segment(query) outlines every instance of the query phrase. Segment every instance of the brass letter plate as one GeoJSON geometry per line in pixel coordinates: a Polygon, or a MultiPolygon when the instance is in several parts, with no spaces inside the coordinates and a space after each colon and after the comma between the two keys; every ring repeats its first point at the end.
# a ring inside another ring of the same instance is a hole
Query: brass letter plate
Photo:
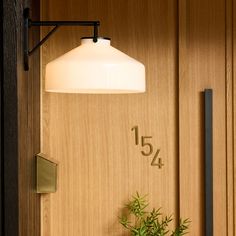
{"type": "Polygon", "coordinates": [[[57,188],[57,172],[58,164],[46,158],[44,154],[40,153],[36,155],[36,189],[37,193],[52,193],[56,192],[57,188]]]}

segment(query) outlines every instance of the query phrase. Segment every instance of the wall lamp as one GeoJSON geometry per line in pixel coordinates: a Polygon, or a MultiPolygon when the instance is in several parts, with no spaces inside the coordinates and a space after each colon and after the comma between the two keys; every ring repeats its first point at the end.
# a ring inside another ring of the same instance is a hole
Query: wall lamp
{"type": "Polygon", "coordinates": [[[89,26],[93,27],[93,36],[81,38],[81,45],[75,48],[63,55],[50,62],[46,65],[45,78],[45,90],[49,92],[66,93],[79,93],[102,94],[140,93],[145,92],[145,68],[143,64],[115,48],[110,45],[110,38],[98,37],[98,28],[101,22],[97,21],[32,21],[29,16],[29,8],[24,9],[24,67],[27,72],[29,69],[29,56],[33,54],[43,43],[47,41],[50,36],[61,26],[89,26]],[[29,50],[29,29],[34,26],[55,26],[33,49],[29,50]]]}

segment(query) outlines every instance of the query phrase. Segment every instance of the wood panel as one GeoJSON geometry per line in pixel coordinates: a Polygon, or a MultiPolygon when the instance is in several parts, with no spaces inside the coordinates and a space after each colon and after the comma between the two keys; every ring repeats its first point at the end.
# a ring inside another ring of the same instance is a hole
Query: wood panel
{"type": "MultiPolygon", "coordinates": [[[[80,0],[56,1],[41,0],[41,20],[94,20],[99,19],[101,23],[100,35],[111,37],[113,46],[145,63],[147,72],[147,93],[137,95],[101,95],[55,94],[45,93],[42,89],[42,152],[59,161],[59,187],[57,193],[49,195],[43,195],[41,201],[42,235],[46,236],[99,235],[119,235],[123,232],[116,216],[121,213],[122,206],[135,191],[148,195],[152,205],[161,206],[164,213],[178,215],[177,144],[177,97],[176,88],[177,84],[176,51],[176,1],[172,0],[165,1],[157,0],[144,1],[140,0],[121,0],[117,1],[107,0],[80,0]],[[134,125],[138,125],[142,135],[151,135],[154,146],[161,149],[160,153],[165,165],[161,170],[150,165],[151,159],[140,155],[141,148],[134,145],[134,138],[131,129],[134,125]]],[[[44,75],[45,64],[79,44],[80,37],[88,35],[91,29],[75,28],[61,28],[42,48],[42,79],[44,75]]],[[[49,29],[43,29],[43,35],[49,29]]]]}
{"type": "Polygon", "coordinates": [[[225,0],[206,0],[192,1],[180,0],[179,4],[179,110],[179,125],[180,134],[179,139],[180,147],[180,214],[191,219],[191,235],[203,235],[204,223],[203,175],[203,128],[203,105],[201,92],[206,88],[213,88],[213,93],[213,167],[214,189],[214,236],[221,235],[227,235],[226,196],[226,133],[225,129],[226,125],[226,117],[225,113],[226,109],[225,60],[225,0]]]}
{"type": "MultiPolygon", "coordinates": [[[[33,53],[29,62],[30,68],[28,72],[25,72],[23,66],[23,28],[22,28],[19,40],[18,59],[18,76],[17,80],[18,82],[17,88],[18,94],[18,126],[19,160],[19,229],[19,236],[40,236],[40,197],[35,190],[35,154],[40,153],[40,61],[39,50],[33,53]]],[[[30,15],[33,20],[40,20],[40,0],[24,1],[24,7],[30,7],[30,15]]],[[[29,37],[30,47],[39,42],[40,36],[40,29],[36,27],[32,27],[29,32],[29,37]]],[[[22,27],[23,13],[23,6],[21,6],[20,17],[19,23],[22,27]]]]}

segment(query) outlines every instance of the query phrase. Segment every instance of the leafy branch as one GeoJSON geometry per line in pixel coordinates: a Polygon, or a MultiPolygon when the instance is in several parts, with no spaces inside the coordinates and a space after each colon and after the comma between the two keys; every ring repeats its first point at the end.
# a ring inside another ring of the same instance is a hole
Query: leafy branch
{"type": "Polygon", "coordinates": [[[188,233],[187,231],[189,227],[190,222],[188,219],[180,220],[178,225],[174,231],[169,231],[169,223],[173,220],[173,216],[165,216],[161,213],[160,208],[158,209],[153,208],[152,211],[149,212],[146,210],[149,204],[150,203],[146,200],[146,196],[142,196],[137,192],[132,198],[124,207],[128,210],[128,214],[120,217],[119,218],[120,223],[128,230],[129,230],[132,236],[163,236],[167,235],[172,236],[182,236],[188,233]],[[134,219],[133,221],[129,219],[134,219]]]}

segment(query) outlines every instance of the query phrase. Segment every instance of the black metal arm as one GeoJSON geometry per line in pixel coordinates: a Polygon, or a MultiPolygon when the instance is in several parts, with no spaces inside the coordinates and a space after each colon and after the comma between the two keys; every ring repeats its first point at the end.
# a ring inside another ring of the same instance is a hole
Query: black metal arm
{"type": "Polygon", "coordinates": [[[60,27],[58,26],[92,26],[94,27],[93,36],[93,40],[96,44],[98,37],[98,27],[101,23],[98,21],[32,21],[29,17],[29,8],[25,8],[27,9],[24,9],[24,68],[27,72],[29,69],[29,56],[38,48],[45,42],[46,42],[51,35],[60,27]],[[38,43],[34,46],[32,50],[29,49],[29,42],[28,38],[29,34],[29,28],[33,26],[54,26],[54,28],[38,43]]]}
{"type": "Polygon", "coordinates": [[[34,51],[38,48],[45,42],[46,42],[51,35],[59,28],[59,26],[55,26],[42,40],[33,47],[33,49],[29,50],[28,48],[28,54],[30,57],[31,53],[32,55],[34,51]]]}

